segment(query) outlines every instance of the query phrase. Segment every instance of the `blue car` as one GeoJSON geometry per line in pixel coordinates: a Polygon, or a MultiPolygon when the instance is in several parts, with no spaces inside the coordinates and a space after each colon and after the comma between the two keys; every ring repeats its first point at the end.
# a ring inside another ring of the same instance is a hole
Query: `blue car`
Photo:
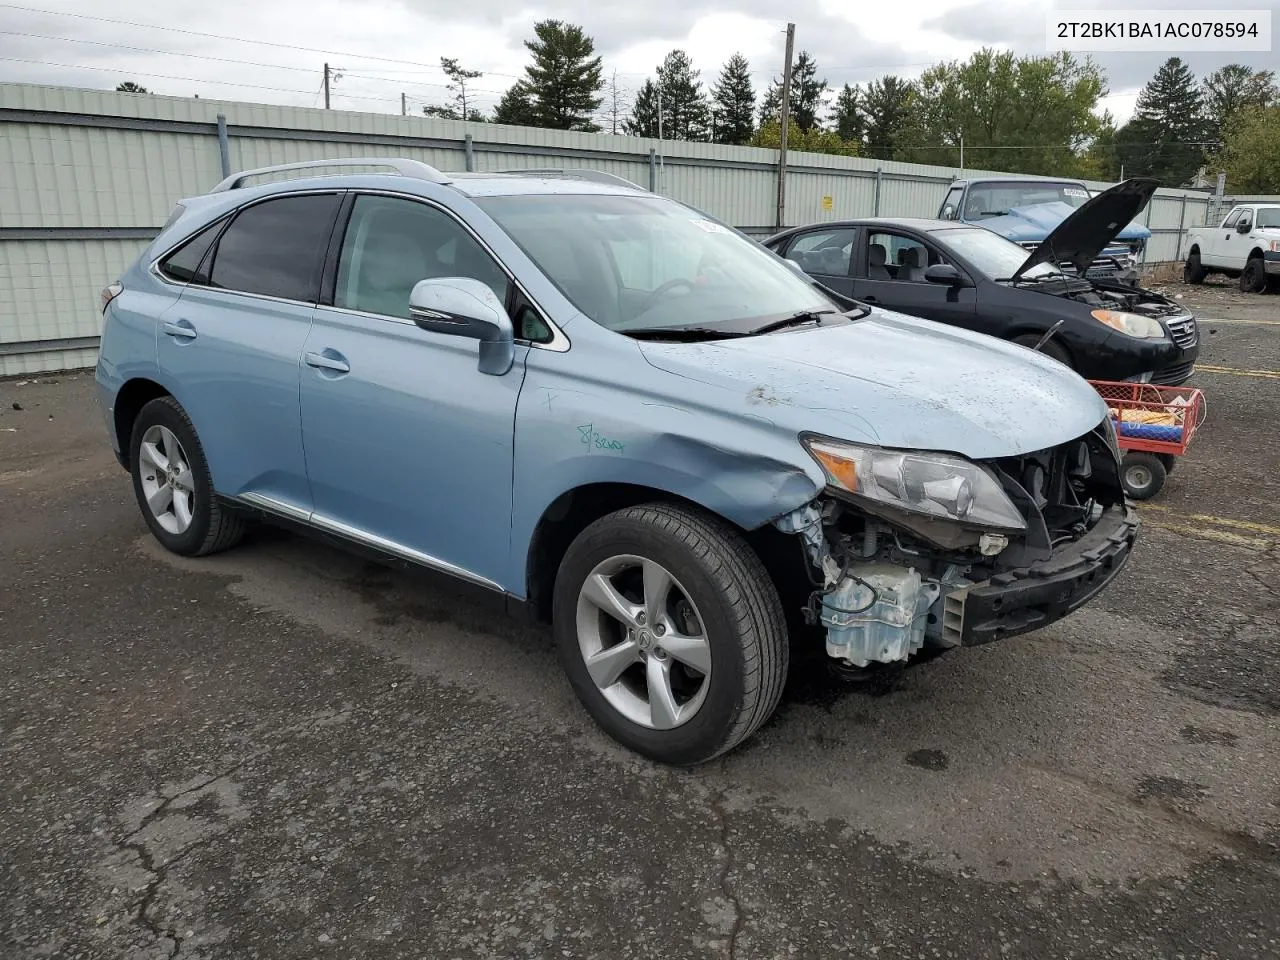
{"type": "Polygon", "coordinates": [[[1120,486],[1116,439],[1104,403],[1085,381],[1049,357],[980,335],[858,305],[822,288],[752,240],[700,212],[607,175],[567,172],[446,174],[412,160],[331,160],[237,173],[206,195],[183,200],[135,265],[103,291],[104,326],[97,372],[108,433],[153,536],[178,555],[204,555],[233,546],[256,519],[282,523],[462,579],[550,623],[565,670],[587,711],[616,740],[663,763],[696,764],[735,747],[770,717],[781,695],[794,642],[849,676],[933,650],[991,641],[1041,627],[1084,604],[1121,570],[1138,529],[1120,486]]]}
{"type": "MultiPolygon", "coordinates": [[[[990,177],[956,180],[951,184],[939,210],[938,219],[980,225],[1032,251],[1089,199],[1092,194],[1082,181],[1023,177],[990,177]]],[[[1135,220],[1121,228],[1095,261],[1086,268],[1086,275],[1092,278],[1119,278],[1133,283],[1151,236],[1149,228],[1135,220]]]]}

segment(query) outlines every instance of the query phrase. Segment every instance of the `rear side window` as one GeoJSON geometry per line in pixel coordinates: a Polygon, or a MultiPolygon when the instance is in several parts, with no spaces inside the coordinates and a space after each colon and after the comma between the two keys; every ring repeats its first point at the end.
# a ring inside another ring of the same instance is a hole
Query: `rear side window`
{"type": "Polygon", "coordinates": [[[213,287],[312,303],[318,298],[322,261],[340,199],[337,194],[283,197],[259,203],[244,209],[224,232],[214,253],[210,281],[213,287]]]}
{"type": "Polygon", "coordinates": [[[160,269],[165,275],[176,281],[186,283],[206,283],[208,274],[206,257],[223,224],[221,220],[208,226],[196,234],[160,262],[160,269]],[[201,271],[202,263],[206,268],[201,271]]]}

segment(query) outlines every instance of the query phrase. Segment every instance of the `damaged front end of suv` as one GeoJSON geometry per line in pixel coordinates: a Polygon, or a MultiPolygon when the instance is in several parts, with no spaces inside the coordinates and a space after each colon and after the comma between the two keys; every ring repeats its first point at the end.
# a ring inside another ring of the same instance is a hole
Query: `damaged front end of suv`
{"type": "Polygon", "coordinates": [[[801,441],[827,477],[822,495],[775,521],[777,529],[800,538],[814,587],[806,608],[806,620],[825,629],[827,654],[848,668],[904,661],[924,647],[944,648],[984,643],[1037,629],[1074,611],[1101,590],[1126,564],[1139,523],[1126,504],[1120,482],[1118,449],[1109,418],[1097,428],[1065,444],[1018,456],[977,461],[947,453],[889,449],[807,434],[801,441]]]}

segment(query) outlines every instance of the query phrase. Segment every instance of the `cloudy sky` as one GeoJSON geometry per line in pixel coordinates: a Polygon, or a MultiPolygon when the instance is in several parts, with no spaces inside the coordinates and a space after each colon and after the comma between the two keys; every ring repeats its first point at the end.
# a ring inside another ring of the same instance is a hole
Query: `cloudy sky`
{"type": "MultiPolygon", "coordinates": [[[[781,69],[786,20],[797,23],[796,48],[810,50],[832,87],[891,73],[913,76],[935,61],[962,58],[985,45],[1043,54],[1045,11],[1050,8],[1119,10],[1117,0],[916,0],[911,4],[831,0],[633,0],[610,7],[595,0],[255,0],[30,0],[25,4],[0,3],[0,80],[106,88],[131,79],[160,94],[319,106],[322,66],[326,59],[343,74],[334,85],[335,108],[398,113],[403,91],[412,111],[447,98],[438,58],[449,55],[485,75],[472,83],[478,106],[487,110],[522,70],[528,56],[522,44],[536,21],[550,16],[583,25],[624,91],[634,91],[672,47],[687,49],[709,84],[729,55],[738,50],[750,59],[759,90],[781,69]]],[[[1137,92],[1168,54],[1111,54],[1095,55],[1108,74],[1111,93],[1102,105],[1122,121],[1130,114],[1137,92]]],[[[1277,61],[1277,53],[1183,55],[1199,76],[1233,60],[1262,68],[1277,61]]],[[[1124,9],[1216,7],[1212,0],[1126,0],[1124,9]]],[[[1241,0],[1232,6],[1272,9],[1273,24],[1280,25],[1280,0],[1241,0]]]]}

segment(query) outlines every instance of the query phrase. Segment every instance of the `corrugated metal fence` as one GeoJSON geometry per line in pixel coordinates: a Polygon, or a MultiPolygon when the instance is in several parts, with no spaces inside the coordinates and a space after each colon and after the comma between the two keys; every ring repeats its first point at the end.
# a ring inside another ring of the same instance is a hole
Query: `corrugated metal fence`
{"type": "MultiPolygon", "coordinates": [[[[697,207],[758,237],[773,232],[776,213],[777,153],[772,150],[576,133],[432,119],[0,83],[0,376],[93,364],[100,323],[98,291],[125,269],[167,218],[177,199],[205,192],[229,171],[326,157],[396,155],[422,160],[443,170],[584,166],[616,174],[697,207]]],[[[863,216],[935,216],[947,186],[960,172],[953,168],[791,152],[788,163],[786,225],[863,216]]],[[[1179,260],[1182,229],[1202,223],[1210,198],[1201,192],[1161,190],[1143,217],[1154,233],[1147,260],[1179,260]]]]}

